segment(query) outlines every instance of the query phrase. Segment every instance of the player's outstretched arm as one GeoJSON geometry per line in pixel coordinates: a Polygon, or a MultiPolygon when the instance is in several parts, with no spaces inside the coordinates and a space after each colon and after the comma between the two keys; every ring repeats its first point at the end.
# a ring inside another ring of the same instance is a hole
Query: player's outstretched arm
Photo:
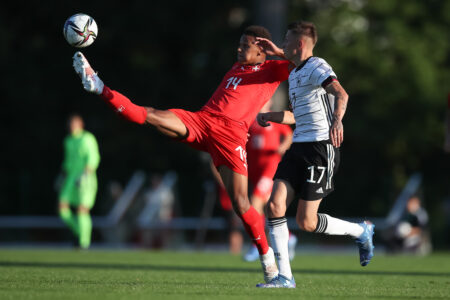
{"type": "Polygon", "coordinates": [[[293,113],[290,111],[281,111],[277,112],[273,112],[259,113],[257,116],[257,121],[260,126],[264,127],[271,126],[269,125],[271,124],[267,122],[273,122],[277,123],[290,125],[295,124],[295,119],[293,113]]]}
{"type": "Polygon", "coordinates": [[[98,95],[119,114],[127,120],[133,122],[140,124],[145,124],[147,116],[147,111],[145,107],[139,106],[132,103],[128,98],[121,94],[108,88],[94,71],[87,60],[81,52],[76,52],[73,58],[73,66],[76,73],[81,77],[83,88],[87,91],[98,95]]]}
{"type": "Polygon", "coordinates": [[[277,56],[281,58],[286,59],[284,55],[284,50],[276,46],[273,42],[268,39],[259,37],[256,37],[257,42],[256,43],[263,48],[267,55],[273,56],[277,56]]]}
{"type": "Polygon", "coordinates": [[[326,92],[332,94],[335,98],[335,107],[333,115],[333,118],[330,130],[330,138],[334,147],[339,147],[343,141],[343,137],[344,131],[342,121],[344,115],[347,107],[348,95],[344,89],[337,80],[332,82],[325,87],[326,92]]]}

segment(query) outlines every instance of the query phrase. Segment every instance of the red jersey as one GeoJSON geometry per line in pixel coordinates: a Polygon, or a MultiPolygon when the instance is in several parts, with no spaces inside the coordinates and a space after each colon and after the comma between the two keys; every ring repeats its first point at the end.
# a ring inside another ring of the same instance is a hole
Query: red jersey
{"type": "Polygon", "coordinates": [[[268,60],[263,63],[258,65],[244,65],[236,62],[226,74],[221,83],[210,99],[201,110],[224,116],[238,122],[242,122],[247,130],[264,104],[270,99],[281,82],[285,80],[289,77],[289,66],[290,62],[285,60],[268,60]]]}
{"type": "Polygon", "coordinates": [[[292,130],[290,126],[278,123],[270,122],[270,126],[264,127],[260,126],[256,120],[251,124],[249,131],[250,136],[247,145],[247,150],[248,154],[253,153],[257,154],[263,152],[277,152],[281,142],[281,137],[291,134],[292,130]]]}
{"type": "Polygon", "coordinates": [[[292,133],[290,126],[271,122],[271,126],[264,127],[260,126],[255,120],[250,127],[249,132],[250,136],[247,145],[247,160],[249,168],[249,178],[256,183],[260,178],[264,176],[272,178],[275,173],[278,164],[281,159],[281,156],[278,152],[282,138],[292,133]]]}

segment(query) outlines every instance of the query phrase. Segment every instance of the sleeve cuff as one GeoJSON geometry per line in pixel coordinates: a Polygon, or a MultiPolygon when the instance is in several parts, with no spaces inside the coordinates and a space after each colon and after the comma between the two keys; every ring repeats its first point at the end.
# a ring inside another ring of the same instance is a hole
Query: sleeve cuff
{"type": "Polygon", "coordinates": [[[331,83],[335,81],[339,81],[338,80],[336,76],[330,76],[322,82],[321,86],[324,88],[331,83]]]}

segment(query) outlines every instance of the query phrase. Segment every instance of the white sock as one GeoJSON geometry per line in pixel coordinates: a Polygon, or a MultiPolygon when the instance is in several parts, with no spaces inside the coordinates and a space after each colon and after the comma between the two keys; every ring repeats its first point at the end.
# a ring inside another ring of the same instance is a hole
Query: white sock
{"type": "Polygon", "coordinates": [[[284,216],[280,218],[269,218],[268,221],[269,233],[271,244],[278,262],[279,268],[279,274],[280,274],[290,279],[292,278],[292,274],[289,257],[288,248],[289,232],[287,224],[287,220],[284,216]]]}
{"type": "Polygon", "coordinates": [[[268,283],[274,278],[277,277],[279,273],[278,270],[277,266],[273,249],[270,246],[266,254],[260,255],[260,260],[263,270],[264,274],[264,278],[267,284],[268,283]]]}
{"type": "Polygon", "coordinates": [[[346,221],[332,217],[326,214],[318,214],[318,222],[316,230],[313,232],[318,233],[324,233],[330,235],[349,235],[357,239],[364,231],[363,227],[356,223],[346,221]]]}

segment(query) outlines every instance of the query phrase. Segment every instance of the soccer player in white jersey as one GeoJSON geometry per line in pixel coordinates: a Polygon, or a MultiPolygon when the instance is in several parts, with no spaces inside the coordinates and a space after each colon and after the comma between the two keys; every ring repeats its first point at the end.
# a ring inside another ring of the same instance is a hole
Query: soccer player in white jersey
{"type": "Polygon", "coordinates": [[[319,206],[323,198],[334,190],[333,178],[339,163],[339,148],[343,140],[343,128],[342,119],[346,110],[348,96],[331,67],[324,59],[313,56],[313,49],[317,41],[316,29],[313,23],[299,21],[289,25],[282,50],[268,40],[259,38],[259,43],[291,61],[297,67],[291,71],[289,78],[289,94],[291,111],[271,112],[258,114],[258,121],[261,126],[269,126],[269,122],[296,125],[291,148],[285,154],[277,169],[274,179],[274,186],[267,207],[267,213],[271,243],[279,264],[279,276],[268,283],[257,285],[264,288],[296,288],[289,261],[288,246],[289,233],[285,214],[287,207],[294,199],[298,199],[296,220],[300,228],[305,231],[333,235],[349,235],[356,239],[359,250],[361,266],[367,266],[373,255],[372,237],[374,232],[374,225],[367,222],[357,224],[338,219],[322,213],[318,213],[319,206]]]}

